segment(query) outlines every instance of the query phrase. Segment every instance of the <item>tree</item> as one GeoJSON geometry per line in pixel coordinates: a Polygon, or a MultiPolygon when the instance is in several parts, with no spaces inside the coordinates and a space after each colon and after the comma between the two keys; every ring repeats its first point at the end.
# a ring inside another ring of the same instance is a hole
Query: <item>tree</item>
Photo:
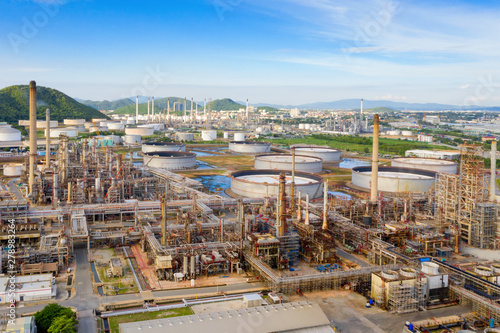
{"type": "Polygon", "coordinates": [[[48,330],[48,333],[75,333],[78,331],[74,328],[78,322],[75,318],[73,312],[70,316],[66,315],[65,315],[55,318],[48,330]]]}
{"type": "Polygon", "coordinates": [[[35,319],[38,329],[38,333],[47,333],[50,327],[53,322],[57,317],[66,316],[70,317],[75,315],[71,309],[63,307],[55,303],[53,303],[46,306],[40,311],[35,314],[35,319]]]}

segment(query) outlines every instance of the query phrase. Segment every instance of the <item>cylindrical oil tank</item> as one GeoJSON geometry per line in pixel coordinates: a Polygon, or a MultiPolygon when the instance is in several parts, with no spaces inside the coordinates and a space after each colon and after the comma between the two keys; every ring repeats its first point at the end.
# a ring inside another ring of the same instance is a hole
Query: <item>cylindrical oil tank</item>
{"type": "Polygon", "coordinates": [[[126,124],[129,125],[135,125],[136,123],[136,119],[132,117],[130,117],[126,119],[126,124]]]}
{"type": "Polygon", "coordinates": [[[413,135],[412,131],[406,130],[404,130],[401,132],[403,136],[411,136],[413,135]]]}
{"type": "MultiPolygon", "coordinates": [[[[73,127],[64,127],[62,128],[55,128],[50,130],[50,137],[53,138],[59,138],[60,135],[64,135],[68,137],[77,137],[78,135],[78,129],[73,127]]],[[[45,135],[47,134],[47,130],[45,130],[45,135]]]]}
{"type": "Polygon", "coordinates": [[[21,133],[19,130],[12,128],[9,126],[3,126],[1,127],[0,128],[0,141],[4,142],[9,141],[20,141],[21,139],[21,133]]]}
{"type": "Polygon", "coordinates": [[[456,174],[458,170],[458,163],[451,161],[447,160],[424,158],[408,158],[404,157],[402,158],[395,158],[391,160],[391,166],[395,167],[412,168],[438,172],[443,173],[456,174]]]}
{"type": "Polygon", "coordinates": [[[410,278],[414,278],[416,275],[416,271],[413,269],[408,267],[404,267],[399,270],[399,274],[404,277],[410,278]]]}
{"type": "Polygon", "coordinates": [[[194,133],[181,132],[177,132],[176,134],[175,132],[175,137],[177,141],[193,141],[194,139],[194,133]]]}
{"type": "Polygon", "coordinates": [[[172,151],[177,152],[184,152],[185,150],[185,144],[172,142],[148,142],[142,144],[142,152],[146,153],[159,152],[168,152],[172,151]]]}
{"type": "Polygon", "coordinates": [[[492,270],[495,275],[500,275],[500,264],[496,263],[491,265],[492,270]]]}
{"type": "Polygon", "coordinates": [[[152,153],[145,153],[143,156],[143,162],[144,166],[161,168],[168,170],[175,170],[192,168],[196,166],[196,154],[188,152],[156,152],[152,153]]]}
{"type": "Polygon", "coordinates": [[[399,276],[397,272],[392,270],[385,270],[380,272],[381,276],[382,277],[387,280],[394,280],[398,279],[399,276]]]}
{"type": "Polygon", "coordinates": [[[16,177],[21,175],[23,168],[23,164],[19,163],[12,163],[10,164],[5,164],[4,167],[3,171],[3,175],[7,177],[16,177]]]}
{"type": "Polygon", "coordinates": [[[190,257],[190,273],[193,277],[196,273],[195,268],[195,257],[194,255],[190,257]]]}
{"type": "Polygon", "coordinates": [[[264,153],[268,153],[272,150],[270,148],[272,143],[266,142],[244,141],[236,142],[238,141],[231,141],[229,144],[229,150],[239,153],[256,154],[264,153]]]}
{"type": "MultiPolygon", "coordinates": [[[[266,169],[283,170],[292,171],[292,164],[293,156],[290,154],[263,154],[255,156],[255,161],[254,163],[255,169],[266,169]]],[[[322,162],[321,158],[314,157],[310,156],[298,155],[295,158],[295,170],[305,172],[318,173],[322,171],[322,162]]]]}
{"type": "MultiPolygon", "coordinates": [[[[247,197],[274,197],[278,195],[279,189],[279,180],[281,172],[285,172],[286,178],[286,188],[287,194],[290,194],[291,188],[291,172],[278,170],[249,170],[247,171],[238,171],[231,174],[231,191],[238,196],[247,197]]],[[[295,185],[296,197],[300,191],[304,197],[307,193],[312,198],[320,198],[323,194],[323,178],[315,174],[302,172],[295,172],[295,185]]]]}
{"type": "Polygon", "coordinates": [[[234,141],[245,141],[245,133],[239,132],[235,132],[234,135],[234,141]]]}
{"type": "Polygon", "coordinates": [[[84,126],[85,122],[85,119],[64,119],[63,121],[64,125],[69,126],[84,126]]]}
{"type": "Polygon", "coordinates": [[[337,149],[332,148],[316,147],[295,147],[295,155],[304,155],[317,157],[322,159],[324,163],[339,162],[341,161],[341,151],[337,149]]]}
{"type": "MultiPolygon", "coordinates": [[[[426,192],[433,187],[435,182],[436,172],[417,169],[402,168],[383,166],[379,166],[378,171],[378,190],[386,192],[426,192]]],[[[362,189],[369,190],[371,185],[371,166],[364,166],[360,167],[352,168],[352,184],[362,189]]]]}
{"type": "Polygon", "coordinates": [[[422,272],[426,274],[432,275],[436,275],[439,274],[439,265],[435,263],[431,262],[422,262],[422,272]]]}
{"type": "Polygon", "coordinates": [[[108,129],[111,131],[123,131],[125,129],[125,125],[120,122],[108,122],[108,129]]]}
{"type": "Polygon", "coordinates": [[[215,141],[217,138],[217,131],[213,130],[202,130],[201,135],[202,140],[205,141],[215,141]]]}
{"type": "Polygon", "coordinates": [[[134,135],[147,136],[151,136],[154,134],[154,130],[153,128],[145,127],[128,127],[126,128],[125,129],[125,133],[128,135],[134,135]]]}
{"type": "Polygon", "coordinates": [[[492,274],[492,269],[490,267],[482,266],[478,266],[475,268],[475,272],[479,275],[484,276],[491,276],[492,274]]]}
{"type": "Polygon", "coordinates": [[[229,132],[223,132],[223,137],[224,139],[228,139],[229,137],[229,132]]]}
{"type": "Polygon", "coordinates": [[[125,143],[130,144],[140,144],[142,142],[141,137],[140,135],[125,135],[124,140],[125,143]]]}
{"type": "Polygon", "coordinates": [[[401,131],[399,130],[391,130],[386,133],[391,136],[396,136],[401,135],[401,131]]]}

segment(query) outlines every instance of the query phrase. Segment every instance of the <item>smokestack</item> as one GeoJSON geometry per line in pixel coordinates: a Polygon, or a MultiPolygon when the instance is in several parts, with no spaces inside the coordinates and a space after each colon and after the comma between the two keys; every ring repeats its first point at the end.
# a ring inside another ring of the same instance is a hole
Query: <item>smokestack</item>
{"type": "Polygon", "coordinates": [[[247,98],[246,105],[246,120],[248,123],[249,119],[249,105],[248,100],[247,98]]]}
{"type": "Polygon", "coordinates": [[[204,100],[204,114],[205,120],[207,115],[206,112],[206,97],[204,100]]]}
{"type": "Polygon", "coordinates": [[[193,96],[191,99],[191,110],[190,114],[191,122],[194,118],[193,117],[193,96]]]}
{"type": "Polygon", "coordinates": [[[138,96],[136,96],[136,123],[138,120],[138,114],[139,116],[138,107],[139,107],[138,96]]]}
{"type": "Polygon", "coordinates": [[[491,165],[490,170],[491,174],[490,181],[490,193],[489,197],[490,201],[495,202],[496,182],[496,160],[497,142],[498,141],[494,140],[491,145],[491,165]]]}
{"type": "Polygon", "coordinates": [[[379,140],[379,115],[375,114],[374,118],[373,133],[373,143],[372,168],[371,189],[371,193],[370,200],[372,204],[376,204],[377,200],[378,184],[378,164],[379,158],[378,160],[379,140]]]}
{"type": "Polygon", "coordinates": [[[170,119],[170,106],[169,99],[167,99],[167,118],[170,119]]]}
{"type": "Polygon", "coordinates": [[[360,115],[360,126],[362,129],[363,125],[363,98],[361,98],[361,102],[360,115]]]}
{"type": "Polygon", "coordinates": [[[37,118],[37,114],[36,107],[37,109],[36,94],[36,82],[31,80],[30,85],[30,98],[29,109],[30,121],[29,142],[29,146],[30,150],[29,155],[29,194],[33,193],[35,179],[34,174],[37,155],[37,135],[36,130],[37,118]]]}
{"type": "Polygon", "coordinates": [[[148,109],[147,107],[148,114],[147,112],[148,116],[148,120],[149,119],[150,113],[150,97],[148,97],[148,109]]]}
{"type": "Polygon", "coordinates": [[[154,110],[154,95],[152,98],[152,116],[154,122],[154,113],[155,115],[154,110]]]}
{"type": "Polygon", "coordinates": [[[184,121],[185,121],[187,114],[187,101],[186,103],[187,98],[185,96],[184,103],[184,121]]]}
{"type": "Polygon", "coordinates": [[[50,166],[50,111],[47,107],[46,112],[46,168],[49,168],[50,166]]]}
{"type": "Polygon", "coordinates": [[[324,199],[323,222],[322,229],[325,230],[328,228],[327,220],[328,196],[328,180],[325,181],[324,190],[324,199]]]}

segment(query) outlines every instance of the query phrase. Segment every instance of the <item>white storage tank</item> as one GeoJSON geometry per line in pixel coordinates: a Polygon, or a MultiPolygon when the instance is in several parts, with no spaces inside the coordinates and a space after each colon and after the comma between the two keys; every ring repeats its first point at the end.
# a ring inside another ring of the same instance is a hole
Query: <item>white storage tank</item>
{"type": "Polygon", "coordinates": [[[229,150],[239,153],[257,154],[262,153],[267,153],[271,151],[270,146],[271,148],[271,143],[267,142],[245,141],[231,141],[229,144],[229,150]]]}
{"type": "Polygon", "coordinates": [[[124,140],[125,143],[130,144],[139,144],[143,141],[142,140],[140,135],[125,135],[124,140]]]}
{"type": "Polygon", "coordinates": [[[404,136],[411,136],[413,135],[412,131],[404,130],[402,132],[403,137],[404,136]]]}
{"type": "Polygon", "coordinates": [[[21,175],[23,168],[23,164],[19,163],[12,163],[10,164],[5,164],[4,167],[3,171],[3,175],[7,177],[16,177],[21,175]]]}
{"type": "Polygon", "coordinates": [[[136,122],[135,118],[131,117],[130,117],[126,119],[126,124],[129,125],[135,125],[136,123],[136,122]]]}
{"type": "Polygon", "coordinates": [[[148,136],[152,136],[154,134],[154,130],[153,128],[145,127],[129,127],[125,128],[125,134],[130,135],[148,136]]]}
{"type": "MultiPolygon", "coordinates": [[[[249,170],[247,171],[238,171],[231,174],[231,191],[238,196],[262,198],[263,197],[277,197],[279,190],[279,180],[282,170],[249,170]]],[[[295,184],[296,196],[300,190],[303,195],[309,194],[312,199],[323,197],[323,177],[314,174],[302,172],[295,172],[295,184]]],[[[286,188],[287,194],[290,194],[291,188],[291,172],[286,170],[286,188]]]]}
{"type": "MultiPolygon", "coordinates": [[[[73,138],[78,136],[78,129],[74,127],[64,127],[60,128],[51,128],[50,133],[50,138],[59,138],[60,135],[65,135],[65,136],[73,138]]],[[[45,130],[45,135],[47,134],[47,130],[45,130]]]]}
{"type": "Polygon", "coordinates": [[[120,122],[108,122],[108,129],[111,131],[123,131],[125,129],[125,125],[120,122]]]}
{"type": "Polygon", "coordinates": [[[458,163],[453,161],[435,159],[419,158],[395,158],[391,160],[391,166],[396,167],[413,168],[420,169],[442,173],[446,173],[455,174],[458,172],[458,163]]]}
{"type": "Polygon", "coordinates": [[[438,275],[439,273],[439,265],[435,263],[431,262],[422,262],[422,272],[426,274],[433,275],[438,275]]]}
{"type": "Polygon", "coordinates": [[[215,141],[217,138],[217,131],[213,130],[202,130],[201,135],[202,140],[205,141],[215,141]]]}
{"type": "MultiPolygon", "coordinates": [[[[64,125],[69,126],[84,126],[85,124],[85,119],[64,119],[63,121],[64,125]]],[[[52,128],[52,125],[51,126],[52,128]]]]}
{"type": "Polygon", "coordinates": [[[149,167],[155,167],[164,169],[169,170],[175,170],[193,168],[196,166],[196,154],[188,152],[155,152],[153,153],[145,153],[143,156],[143,165],[149,167]]]}
{"type": "Polygon", "coordinates": [[[142,143],[142,152],[147,153],[161,152],[165,152],[176,151],[181,152],[185,151],[185,144],[172,142],[150,142],[146,143],[142,143]]]}
{"type": "Polygon", "coordinates": [[[0,140],[1,142],[14,141],[20,141],[21,139],[21,132],[18,130],[13,128],[9,125],[7,126],[1,126],[0,129],[0,140]]]}
{"type": "MultiPolygon", "coordinates": [[[[378,171],[378,190],[385,192],[426,192],[434,186],[437,172],[417,169],[383,166],[379,166],[378,171]]],[[[371,188],[371,165],[352,168],[352,184],[363,189],[368,190],[371,188]]]]}
{"type": "Polygon", "coordinates": [[[176,132],[175,135],[176,141],[193,141],[194,139],[194,133],[180,132],[176,132]]]}
{"type": "Polygon", "coordinates": [[[387,135],[393,136],[397,136],[401,135],[401,131],[399,130],[391,130],[387,132],[389,134],[387,135]]]}
{"type": "Polygon", "coordinates": [[[223,132],[223,137],[224,139],[228,139],[229,137],[229,132],[223,132]]]}
{"type": "Polygon", "coordinates": [[[306,147],[295,147],[295,155],[303,155],[317,157],[322,159],[324,163],[333,163],[341,161],[341,151],[337,149],[331,148],[319,147],[310,146],[306,147]]]}
{"type": "Polygon", "coordinates": [[[234,141],[245,141],[245,133],[239,132],[235,132],[234,135],[234,141]]]}
{"type": "MultiPolygon", "coordinates": [[[[283,170],[292,171],[292,164],[293,156],[290,154],[264,154],[255,156],[255,161],[254,163],[255,169],[264,169],[283,170]]],[[[310,156],[297,155],[295,158],[295,170],[305,172],[318,173],[322,171],[322,160],[319,158],[310,156]]]]}

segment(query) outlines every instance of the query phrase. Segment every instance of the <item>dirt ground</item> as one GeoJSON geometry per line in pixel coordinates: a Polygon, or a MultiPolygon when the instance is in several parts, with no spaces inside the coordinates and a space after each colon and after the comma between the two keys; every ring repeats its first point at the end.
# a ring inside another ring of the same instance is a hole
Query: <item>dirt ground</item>
{"type": "Polygon", "coordinates": [[[231,300],[233,301],[228,301],[211,303],[199,304],[191,306],[191,310],[196,314],[205,313],[212,313],[222,311],[241,309],[245,308],[245,303],[241,300],[231,300]]]}

